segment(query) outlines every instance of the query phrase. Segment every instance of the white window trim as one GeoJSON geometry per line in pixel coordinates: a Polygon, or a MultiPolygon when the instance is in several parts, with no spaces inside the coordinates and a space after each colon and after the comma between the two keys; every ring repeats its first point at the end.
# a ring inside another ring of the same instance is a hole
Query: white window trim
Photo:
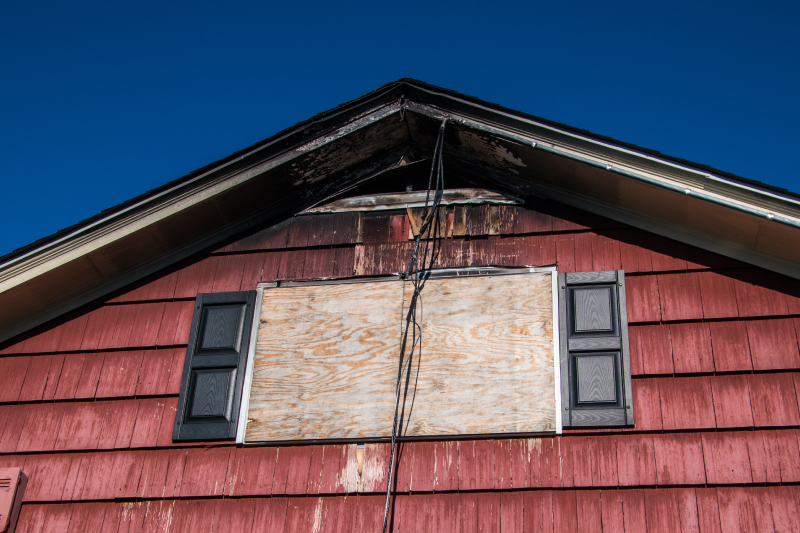
{"type": "MultiPolygon", "coordinates": [[[[248,419],[247,421],[254,369],[254,360],[259,328],[264,289],[279,287],[278,283],[272,282],[258,284],[254,314],[247,359],[236,437],[236,444],[248,444],[244,441],[248,419]]],[[[518,273],[542,273],[547,272],[551,273],[553,319],[554,375],[556,422],[556,435],[562,435],[563,427],[561,397],[560,360],[558,296],[558,273],[555,265],[545,267],[532,267],[516,269],[518,273]]],[[[376,278],[354,278],[343,280],[335,280],[300,282],[291,282],[291,285],[299,285],[387,281],[398,279],[396,275],[376,278]]],[[[470,267],[457,269],[442,269],[434,271],[440,275],[462,271],[489,271],[493,268],[470,267]]]]}

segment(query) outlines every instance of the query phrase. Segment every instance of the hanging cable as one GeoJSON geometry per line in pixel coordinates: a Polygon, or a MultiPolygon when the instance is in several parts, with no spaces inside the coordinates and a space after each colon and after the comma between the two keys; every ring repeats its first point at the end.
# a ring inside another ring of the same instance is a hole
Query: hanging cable
{"type": "Polygon", "coordinates": [[[401,389],[405,391],[402,413],[405,413],[405,400],[408,390],[413,360],[419,342],[421,350],[421,328],[417,320],[417,304],[426,279],[426,272],[432,268],[436,257],[436,239],[440,232],[438,210],[444,190],[443,151],[446,120],[441,123],[436,141],[423,214],[423,220],[415,239],[405,278],[413,284],[414,289],[409,305],[400,350],[390,453],[385,509],[383,525],[383,533],[387,533],[388,521],[396,459],[396,441],[399,430],[402,426],[402,416],[400,416],[400,405],[401,389]],[[429,238],[425,240],[421,261],[419,255],[422,236],[429,232],[429,238]],[[406,358],[409,330],[411,330],[411,347],[406,358]],[[433,201],[429,208],[432,191],[433,201]],[[405,380],[405,387],[401,386],[405,380]]]}

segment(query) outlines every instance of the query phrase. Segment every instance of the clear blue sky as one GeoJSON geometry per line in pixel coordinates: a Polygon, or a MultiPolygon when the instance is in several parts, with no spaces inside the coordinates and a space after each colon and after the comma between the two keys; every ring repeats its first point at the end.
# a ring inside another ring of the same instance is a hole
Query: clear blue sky
{"type": "Polygon", "coordinates": [[[0,255],[24,245],[265,138],[293,124],[400,77],[413,77],[509,107],[800,192],[800,2],[790,2],[463,2],[301,2],[48,2],[7,0],[0,7],[0,255]]]}

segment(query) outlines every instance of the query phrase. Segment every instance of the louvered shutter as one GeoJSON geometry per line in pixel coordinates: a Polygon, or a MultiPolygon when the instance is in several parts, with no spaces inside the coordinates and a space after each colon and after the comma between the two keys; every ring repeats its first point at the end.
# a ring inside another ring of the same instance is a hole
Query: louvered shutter
{"type": "Polygon", "coordinates": [[[225,293],[201,294],[197,296],[183,373],[181,389],[172,440],[184,440],[233,439],[236,435],[238,415],[253,319],[256,290],[225,293]]]}
{"type": "Polygon", "coordinates": [[[635,424],[632,401],[624,270],[559,274],[559,307],[562,419],[564,427],[587,426],[622,426],[635,424]]]}

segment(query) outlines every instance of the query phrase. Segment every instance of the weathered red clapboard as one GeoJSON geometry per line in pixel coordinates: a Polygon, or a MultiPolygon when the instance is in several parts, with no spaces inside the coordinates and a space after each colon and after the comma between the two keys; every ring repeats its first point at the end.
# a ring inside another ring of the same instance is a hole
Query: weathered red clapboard
{"type": "Polygon", "coordinates": [[[708,375],[699,377],[664,378],[659,381],[659,388],[661,403],[661,410],[664,430],[677,430],[699,428],[716,428],[714,413],[711,385],[711,379],[708,375]]]}
{"type": "Polygon", "coordinates": [[[688,273],[663,274],[657,275],[659,291],[663,321],[703,319],[703,310],[699,282],[697,273],[690,272],[688,273]]]}
{"type": "Polygon", "coordinates": [[[672,356],[675,373],[709,373],[715,371],[710,332],[708,324],[695,322],[688,323],[670,324],[670,336],[672,348],[672,356]]]}
{"type": "MultiPolygon", "coordinates": [[[[436,266],[558,264],[559,271],[626,269],[636,427],[551,437],[402,443],[391,520],[403,531],[594,531],[602,524],[603,531],[726,530],[798,529],[797,490],[792,484],[800,482],[800,448],[798,442],[800,379],[797,337],[800,309],[795,282],[636,230],[576,212],[551,213],[543,204],[540,209],[470,207],[468,235],[443,240],[436,266]],[[717,431],[754,426],[754,431],[717,431]]],[[[238,447],[228,443],[172,443],[172,430],[196,293],[254,289],[258,282],[405,271],[410,249],[406,215],[401,213],[370,217],[349,213],[296,218],[227,243],[210,254],[199,255],[5,344],[1,349],[0,434],[0,465],[20,466],[30,477],[22,519],[34,530],[241,531],[374,531],[382,526],[388,445],[366,444],[361,476],[357,475],[355,445],[330,444],[284,447],[238,447]]]]}
{"type": "Polygon", "coordinates": [[[746,375],[732,375],[730,376],[715,376],[711,381],[714,409],[717,428],[753,427],[753,417],[751,407],[749,385],[746,375]]]}
{"type": "Polygon", "coordinates": [[[661,313],[657,277],[652,275],[641,275],[639,276],[626,276],[626,291],[628,315],[629,323],[646,322],[657,322],[661,320],[661,313]]]}

